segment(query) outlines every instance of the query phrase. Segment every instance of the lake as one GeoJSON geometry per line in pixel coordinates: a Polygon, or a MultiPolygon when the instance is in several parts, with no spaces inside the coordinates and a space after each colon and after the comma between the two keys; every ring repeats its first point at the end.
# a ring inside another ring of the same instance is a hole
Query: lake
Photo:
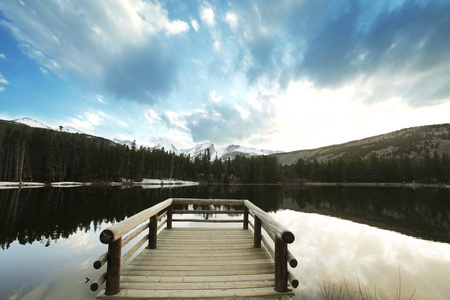
{"type": "Polygon", "coordinates": [[[96,187],[13,189],[0,190],[0,299],[66,299],[68,294],[71,299],[95,299],[96,293],[90,291],[89,285],[101,272],[92,267],[93,261],[108,249],[99,240],[99,233],[113,222],[121,220],[170,197],[248,199],[266,211],[270,212],[274,218],[294,232],[296,239],[289,247],[300,263],[294,272],[300,282],[296,299],[324,299],[323,294],[330,293],[338,294],[339,290],[367,294],[373,299],[396,299],[401,292],[400,299],[409,299],[414,292],[414,299],[449,299],[450,255],[450,189],[421,189],[399,188],[266,186],[192,186],[188,187],[149,189],[138,187],[96,187]]]}

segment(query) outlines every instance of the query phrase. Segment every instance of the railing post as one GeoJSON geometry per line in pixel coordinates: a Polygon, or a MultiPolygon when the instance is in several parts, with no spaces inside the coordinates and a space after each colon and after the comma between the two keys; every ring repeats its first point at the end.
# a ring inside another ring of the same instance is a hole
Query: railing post
{"type": "Polygon", "coordinates": [[[261,227],[262,223],[260,218],[255,215],[254,220],[254,248],[260,248],[261,246],[261,227]]]}
{"type": "Polygon", "coordinates": [[[282,241],[279,237],[275,237],[275,290],[278,292],[288,292],[287,282],[288,276],[287,257],[288,249],[286,243],[282,241]]]}
{"type": "Polygon", "coordinates": [[[172,225],[173,209],[173,204],[172,204],[168,207],[167,214],[167,229],[172,229],[172,225]]]}
{"type": "Polygon", "coordinates": [[[148,248],[151,249],[156,249],[157,247],[157,215],[153,215],[150,219],[149,226],[149,244],[148,248]]]}
{"type": "Polygon", "coordinates": [[[108,253],[106,281],[106,286],[105,295],[112,295],[116,294],[120,292],[120,274],[121,256],[122,242],[122,238],[120,238],[115,241],[108,244],[108,253]]]}
{"type": "Polygon", "coordinates": [[[246,230],[248,229],[248,221],[249,223],[248,217],[249,213],[249,209],[244,205],[243,224],[243,229],[246,230]]]}

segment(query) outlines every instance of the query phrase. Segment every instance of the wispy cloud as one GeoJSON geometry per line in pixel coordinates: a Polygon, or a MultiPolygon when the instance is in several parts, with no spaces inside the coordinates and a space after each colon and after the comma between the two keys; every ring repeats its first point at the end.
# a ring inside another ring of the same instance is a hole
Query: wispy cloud
{"type": "Polygon", "coordinates": [[[42,67],[39,67],[39,70],[44,74],[48,74],[48,70],[42,67]]]}
{"type": "Polygon", "coordinates": [[[5,90],[5,89],[4,85],[8,85],[9,83],[9,82],[0,72],[0,92],[6,91],[5,90]]]}
{"type": "Polygon", "coordinates": [[[149,109],[144,112],[144,115],[146,119],[150,125],[156,123],[160,122],[161,120],[161,118],[156,111],[152,110],[153,109],[149,109]]]}
{"type": "Polygon", "coordinates": [[[191,23],[192,27],[194,28],[195,32],[198,32],[199,30],[199,24],[197,20],[193,19],[192,18],[191,23]]]}

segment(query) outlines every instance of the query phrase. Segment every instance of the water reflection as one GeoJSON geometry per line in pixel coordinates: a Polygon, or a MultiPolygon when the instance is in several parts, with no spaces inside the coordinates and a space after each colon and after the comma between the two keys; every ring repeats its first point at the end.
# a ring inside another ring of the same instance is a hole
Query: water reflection
{"type": "Polygon", "coordinates": [[[347,285],[351,291],[358,291],[358,279],[363,289],[368,289],[374,299],[376,290],[377,299],[395,299],[400,286],[403,299],[408,299],[415,292],[414,299],[446,299],[450,293],[450,287],[447,282],[450,275],[450,245],[416,239],[395,232],[379,229],[345,220],[314,214],[284,210],[273,214],[278,221],[294,231],[296,238],[294,243],[290,248],[299,261],[299,266],[293,270],[300,282],[297,298],[302,299],[321,299],[321,292],[319,286],[335,284],[339,287],[347,285]]]}
{"type": "MultiPolygon", "coordinates": [[[[0,259],[1,280],[0,281],[1,299],[24,299],[28,300],[43,299],[50,299],[54,300],[67,299],[68,295],[72,299],[95,299],[95,295],[89,289],[86,277],[95,279],[98,274],[92,267],[93,258],[105,251],[105,247],[98,242],[98,233],[93,231],[80,231],[72,234],[68,239],[61,239],[53,243],[48,249],[39,243],[20,245],[16,243],[10,245],[9,250],[1,252],[0,259]]],[[[97,228],[98,229],[106,227],[108,222],[97,228]]]]}
{"type": "Polygon", "coordinates": [[[343,279],[356,288],[356,277],[373,292],[373,285],[377,285],[377,299],[393,299],[397,287],[399,266],[401,270],[403,297],[417,288],[415,299],[446,299],[450,292],[443,280],[450,277],[450,253],[449,244],[450,190],[426,189],[316,187],[244,186],[194,186],[190,187],[163,189],[153,189],[109,187],[94,188],[90,187],[64,188],[18,189],[0,190],[0,253],[0,290],[4,299],[60,299],[59,291],[69,291],[74,299],[94,299],[95,295],[84,282],[86,277],[95,279],[98,274],[92,267],[92,261],[107,249],[98,241],[98,233],[102,227],[131,215],[171,197],[249,199],[264,210],[270,212],[289,228],[295,229],[296,239],[293,250],[300,264],[296,271],[301,284],[299,292],[305,299],[316,299],[320,290],[318,285],[323,281],[341,284],[343,279]],[[444,242],[438,243],[412,238],[392,231],[423,239],[444,242]],[[367,225],[390,230],[381,230],[367,225]]]}

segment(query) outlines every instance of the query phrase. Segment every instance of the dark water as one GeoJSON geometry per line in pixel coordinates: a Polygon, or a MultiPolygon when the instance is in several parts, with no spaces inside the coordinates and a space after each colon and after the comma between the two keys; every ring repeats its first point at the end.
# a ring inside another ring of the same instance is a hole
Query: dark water
{"type": "Polygon", "coordinates": [[[92,268],[92,262],[107,249],[98,240],[99,232],[113,222],[121,220],[170,197],[249,199],[295,232],[296,240],[292,248],[301,264],[295,271],[301,283],[297,293],[308,300],[321,296],[320,288],[328,287],[332,284],[341,284],[342,280],[358,289],[354,283],[356,279],[369,286],[374,299],[373,284],[378,285],[377,294],[378,299],[393,299],[398,285],[399,272],[402,277],[403,297],[410,296],[414,288],[418,290],[414,299],[445,299],[450,292],[444,283],[441,287],[439,281],[450,276],[450,189],[358,188],[324,187],[237,186],[190,186],[192,187],[155,189],[108,187],[49,188],[0,190],[0,299],[61,299],[62,295],[69,293],[73,299],[95,299],[95,293],[89,291],[89,280],[94,279],[100,273],[92,268]],[[436,279],[431,279],[429,284],[415,277],[416,271],[435,274],[436,279]]]}

